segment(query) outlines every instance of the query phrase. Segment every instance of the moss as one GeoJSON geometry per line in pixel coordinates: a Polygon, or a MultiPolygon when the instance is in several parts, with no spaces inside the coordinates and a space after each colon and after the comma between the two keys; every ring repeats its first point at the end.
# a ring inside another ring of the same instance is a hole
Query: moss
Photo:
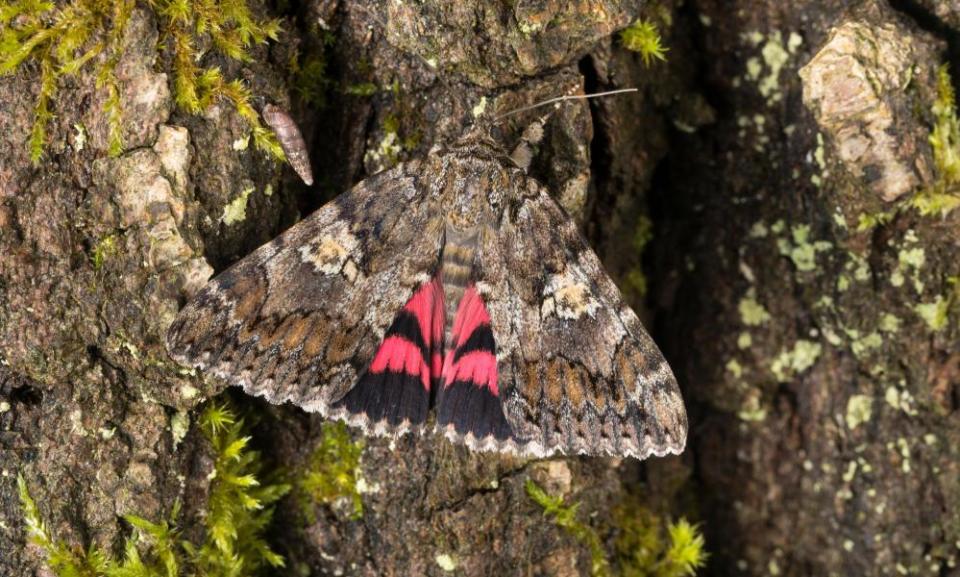
{"type": "Polygon", "coordinates": [[[598,532],[592,527],[581,522],[577,518],[579,504],[566,505],[562,497],[551,495],[531,479],[526,480],[525,489],[529,497],[543,509],[544,515],[551,517],[554,523],[589,548],[591,559],[591,569],[590,574],[595,577],[605,577],[611,575],[611,569],[598,532]]]}
{"type": "Polygon", "coordinates": [[[667,48],[663,46],[662,39],[657,27],[653,22],[639,19],[625,29],[620,32],[620,41],[626,49],[639,53],[645,65],[649,67],[655,60],[666,61],[667,48]]]}
{"type": "Polygon", "coordinates": [[[204,541],[198,545],[183,540],[177,526],[180,504],[174,503],[167,519],[155,523],[130,513],[123,518],[133,527],[121,556],[115,556],[92,545],[85,550],[56,540],[44,524],[37,505],[30,495],[22,475],[18,477],[19,494],[28,536],[46,554],[46,563],[55,577],[175,577],[197,575],[208,577],[247,577],[257,575],[266,567],[283,567],[284,560],[268,546],[262,535],[272,516],[271,505],[287,492],[288,486],[276,483],[260,484],[262,462],[260,454],[247,448],[251,437],[245,436],[244,424],[226,404],[210,404],[199,420],[202,432],[214,449],[215,461],[205,519],[204,541]]]}
{"type": "Polygon", "coordinates": [[[707,556],[703,538],[697,526],[684,519],[674,522],[666,522],[639,503],[636,498],[630,497],[615,508],[613,520],[616,534],[613,542],[615,564],[621,577],[677,577],[692,576],[705,565],[707,556]]]}
{"type": "Polygon", "coordinates": [[[864,213],[859,215],[858,219],[857,232],[867,232],[879,226],[887,224],[892,220],[896,213],[895,211],[881,211],[883,212],[871,213],[864,213]]]}
{"type": "Polygon", "coordinates": [[[328,63],[327,48],[334,44],[335,38],[333,34],[322,30],[319,44],[312,46],[310,50],[302,53],[298,50],[292,55],[289,66],[292,78],[292,85],[294,90],[303,102],[318,108],[326,107],[328,95],[333,86],[333,82],[328,73],[328,63]]]}
{"type": "Polygon", "coordinates": [[[309,521],[313,522],[313,504],[331,504],[344,499],[351,504],[352,516],[355,520],[363,515],[363,503],[360,489],[362,478],[360,474],[360,464],[364,446],[363,441],[354,441],[345,425],[340,422],[328,422],[323,424],[323,435],[321,443],[315,448],[296,482],[296,490],[309,521]]]}
{"type": "Polygon", "coordinates": [[[952,80],[949,73],[948,67],[945,63],[938,69],[938,95],[932,107],[934,126],[929,139],[933,152],[935,166],[937,173],[937,180],[932,187],[926,189],[912,199],[913,206],[922,214],[928,216],[937,214],[945,216],[960,205],[960,197],[957,193],[957,187],[960,182],[960,123],[957,116],[955,96],[952,80]]]}
{"type": "Polygon", "coordinates": [[[370,82],[363,82],[365,83],[352,84],[347,86],[343,89],[345,94],[364,97],[375,95],[378,90],[378,86],[374,83],[370,82]]]}
{"type": "Polygon", "coordinates": [[[120,108],[118,83],[114,71],[122,49],[121,43],[124,30],[135,4],[132,0],[74,0],[62,6],[40,0],[19,0],[4,5],[0,10],[0,74],[12,73],[29,60],[39,61],[40,80],[34,107],[34,119],[29,146],[32,160],[36,163],[40,160],[47,138],[46,128],[54,115],[51,109],[61,77],[75,75],[94,60],[97,85],[107,90],[106,112],[110,125],[110,153],[117,154],[122,146],[120,139],[120,108]]]}
{"type": "Polygon", "coordinates": [[[55,540],[43,520],[38,507],[29,492],[25,480],[21,474],[17,477],[19,497],[24,517],[25,528],[29,541],[40,548],[46,556],[46,562],[52,573],[58,577],[97,575],[92,566],[101,565],[100,560],[102,556],[92,548],[86,551],[71,547],[62,542],[55,540]]]}
{"type": "MultiPolygon", "coordinates": [[[[631,242],[632,248],[636,255],[638,260],[641,258],[647,246],[653,237],[653,230],[652,221],[645,215],[639,215],[631,242]]],[[[647,292],[648,286],[647,277],[643,271],[642,266],[638,264],[627,272],[625,279],[628,290],[639,299],[644,298],[647,292]]]]}
{"type": "Polygon", "coordinates": [[[613,549],[608,557],[598,530],[578,520],[578,504],[566,504],[562,497],[549,494],[532,480],[528,479],[525,485],[526,492],[560,528],[588,547],[591,555],[591,576],[618,575],[622,577],[682,577],[695,575],[697,570],[705,565],[707,556],[702,535],[697,527],[683,518],[676,522],[666,522],[641,504],[632,495],[615,507],[612,521],[613,549]]]}
{"type": "Polygon", "coordinates": [[[94,269],[98,271],[101,270],[106,261],[110,258],[117,255],[119,251],[117,243],[117,235],[111,234],[101,239],[95,246],[91,255],[91,259],[94,269]]]}
{"type": "MultiPolygon", "coordinates": [[[[99,89],[106,91],[105,109],[109,134],[109,153],[114,156],[122,152],[122,103],[115,69],[120,59],[125,29],[136,3],[132,0],[72,0],[62,3],[33,0],[17,0],[0,7],[0,74],[12,73],[28,60],[39,62],[40,80],[34,107],[34,119],[30,141],[31,157],[35,163],[41,158],[47,138],[46,129],[53,116],[52,106],[61,79],[91,69],[99,89]]],[[[242,61],[250,60],[249,47],[278,37],[280,26],[277,20],[262,22],[254,18],[244,0],[217,3],[206,0],[153,0],[150,4],[157,14],[162,34],[173,51],[175,100],[181,108],[197,115],[219,99],[230,101],[251,127],[257,147],[282,160],[283,154],[273,133],[264,127],[250,103],[252,95],[238,80],[226,81],[217,68],[201,68],[198,63],[206,44],[210,44],[225,57],[242,61]]]]}

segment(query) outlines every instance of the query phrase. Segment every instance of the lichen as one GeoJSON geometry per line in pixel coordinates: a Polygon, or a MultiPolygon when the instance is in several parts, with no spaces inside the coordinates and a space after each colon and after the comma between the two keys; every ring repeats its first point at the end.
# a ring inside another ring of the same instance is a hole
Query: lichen
{"type": "MultiPolygon", "coordinates": [[[[911,248],[903,248],[898,253],[898,263],[896,268],[891,275],[891,284],[898,287],[902,285],[905,279],[905,276],[912,273],[913,285],[917,293],[923,293],[924,283],[921,277],[921,272],[926,262],[925,252],[922,247],[913,247],[911,248]]],[[[909,243],[915,243],[918,241],[912,231],[908,231],[905,240],[909,243]]]]}
{"type": "Polygon", "coordinates": [[[488,101],[486,96],[482,96],[476,105],[472,108],[471,113],[474,118],[478,118],[484,114],[487,108],[488,101]]]}
{"type": "Polygon", "coordinates": [[[458,566],[458,562],[456,558],[449,554],[439,554],[435,557],[435,561],[442,570],[446,572],[454,572],[458,566]]]}
{"type": "Polygon", "coordinates": [[[898,317],[890,313],[884,313],[881,317],[879,328],[882,332],[893,334],[899,332],[901,321],[898,317]]]}
{"type": "Polygon", "coordinates": [[[313,504],[332,504],[343,501],[350,504],[351,517],[357,519],[363,516],[362,489],[364,485],[360,465],[365,443],[361,441],[354,441],[345,425],[340,422],[328,422],[323,424],[323,434],[321,442],[312,452],[305,467],[299,474],[295,482],[296,493],[309,522],[314,519],[313,504]]]}
{"type": "Polygon", "coordinates": [[[228,226],[245,220],[246,216],[246,208],[250,194],[256,189],[253,187],[249,187],[240,192],[238,197],[224,206],[223,213],[221,217],[221,222],[228,226]]]}
{"type": "Polygon", "coordinates": [[[783,349],[774,360],[771,366],[771,370],[779,382],[789,382],[791,378],[802,373],[814,365],[822,352],[822,344],[800,338],[791,349],[783,349]]]}
{"type": "Polygon", "coordinates": [[[189,414],[185,411],[179,411],[171,417],[170,424],[170,429],[174,447],[178,446],[186,436],[190,425],[190,419],[189,414]]]}
{"type": "Polygon", "coordinates": [[[798,271],[809,272],[816,269],[816,254],[829,251],[833,247],[832,243],[825,241],[810,241],[810,225],[802,224],[791,228],[791,239],[778,239],[778,248],[781,254],[788,257],[794,264],[798,271]]]}
{"type": "Polygon", "coordinates": [[[736,359],[730,359],[727,363],[725,367],[727,371],[731,373],[735,379],[739,379],[743,373],[743,368],[740,364],[736,359]]]}
{"type": "Polygon", "coordinates": [[[845,421],[847,426],[850,430],[854,430],[862,424],[869,422],[872,416],[872,408],[873,400],[871,396],[857,394],[850,397],[847,404],[845,421]]]}
{"type": "Polygon", "coordinates": [[[760,392],[755,389],[751,389],[747,394],[742,403],[737,413],[738,418],[747,422],[763,422],[767,416],[767,410],[762,404],[760,392]]]}
{"type": "Polygon", "coordinates": [[[402,152],[415,149],[419,142],[421,136],[418,132],[402,137],[400,120],[395,114],[389,114],[384,119],[381,127],[382,131],[382,137],[376,148],[368,149],[363,160],[367,163],[374,165],[371,169],[378,170],[392,167],[398,163],[402,152]]]}
{"type": "Polygon", "coordinates": [[[769,321],[771,317],[765,307],[756,300],[756,291],[752,286],[743,298],[739,301],[738,306],[741,322],[747,326],[759,326],[764,324],[769,321]]]}
{"type": "Polygon", "coordinates": [[[933,302],[921,303],[914,305],[913,309],[927,325],[931,331],[938,332],[944,329],[947,325],[949,306],[950,302],[941,295],[937,295],[933,302]]]}
{"type": "Polygon", "coordinates": [[[859,332],[853,339],[851,345],[851,350],[858,359],[864,356],[869,352],[880,347],[883,343],[882,337],[878,332],[874,331],[864,336],[859,336],[859,332]]]}
{"type": "Polygon", "coordinates": [[[906,415],[915,416],[919,413],[915,407],[915,401],[913,396],[907,391],[902,391],[893,386],[889,386],[886,390],[884,396],[885,401],[892,409],[903,411],[906,415]]]}
{"type": "Polygon", "coordinates": [[[196,575],[211,577],[245,577],[255,575],[264,567],[284,567],[284,559],[272,550],[264,539],[264,532],[272,516],[272,506],[290,487],[277,483],[261,484],[262,461],[259,453],[248,448],[250,437],[246,436],[243,423],[226,404],[210,404],[199,419],[202,433],[214,449],[215,462],[206,510],[204,538],[199,545],[183,539],[177,524],[180,509],[178,501],[172,505],[167,519],[153,522],[133,514],[123,516],[134,530],[127,539],[122,556],[116,556],[92,544],[86,549],[57,540],[47,528],[22,476],[18,476],[19,495],[29,539],[43,551],[50,571],[57,577],[185,577],[196,575]]]}
{"type": "Polygon", "coordinates": [[[747,70],[746,79],[757,84],[757,88],[770,107],[783,99],[783,92],[780,83],[780,75],[793,55],[802,43],[802,39],[797,33],[791,33],[785,44],[783,34],[780,30],[775,30],[767,37],[757,31],[746,34],[744,40],[756,47],[760,47],[760,57],[750,57],[746,62],[747,70]],[[763,73],[766,68],[767,74],[763,73]]]}

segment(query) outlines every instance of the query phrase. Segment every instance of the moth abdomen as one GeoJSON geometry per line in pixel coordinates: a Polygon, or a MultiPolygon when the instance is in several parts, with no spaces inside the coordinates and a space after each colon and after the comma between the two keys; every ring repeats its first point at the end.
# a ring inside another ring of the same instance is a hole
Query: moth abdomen
{"type": "Polygon", "coordinates": [[[268,103],[262,110],[262,115],[266,123],[274,131],[290,165],[307,186],[313,185],[313,176],[308,152],[305,141],[298,127],[289,114],[279,107],[268,103]]]}

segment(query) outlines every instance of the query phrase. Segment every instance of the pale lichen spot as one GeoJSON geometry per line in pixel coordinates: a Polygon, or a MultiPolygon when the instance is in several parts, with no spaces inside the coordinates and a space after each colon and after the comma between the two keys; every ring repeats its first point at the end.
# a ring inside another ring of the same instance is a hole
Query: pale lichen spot
{"type": "Polygon", "coordinates": [[[783,349],[774,360],[771,366],[771,370],[779,382],[788,382],[793,376],[803,373],[814,365],[822,352],[822,344],[800,338],[791,349],[783,349]]]}
{"type": "Polygon", "coordinates": [[[851,430],[854,430],[862,424],[869,422],[872,416],[872,405],[873,401],[871,397],[866,395],[853,395],[848,400],[845,419],[847,427],[851,430]]]}
{"type": "Polygon", "coordinates": [[[592,317],[599,305],[587,288],[584,284],[578,283],[562,287],[555,292],[555,299],[557,303],[556,311],[558,316],[567,319],[575,319],[580,318],[584,313],[592,317]]]}
{"type": "Polygon", "coordinates": [[[358,273],[358,269],[356,265],[352,260],[348,260],[343,268],[343,273],[346,278],[352,283],[356,280],[358,273]]]}
{"type": "Polygon", "coordinates": [[[946,328],[947,324],[950,304],[950,300],[945,298],[941,295],[937,295],[936,299],[932,302],[926,303],[919,303],[914,305],[913,309],[927,325],[931,331],[938,332],[946,328]]]}
{"type": "Polygon", "coordinates": [[[739,302],[738,309],[742,323],[747,326],[759,326],[769,321],[771,317],[765,307],[756,300],[756,291],[752,287],[743,298],[739,302]]]}
{"type": "Polygon", "coordinates": [[[472,114],[475,119],[483,115],[486,110],[487,104],[487,100],[486,96],[482,96],[478,102],[472,109],[472,114]]]}
{"type": "Polygon", "coordinates": [[[730,359],[727,363],[725,367],[727,371],[731,373],[735,379],[741,378],[743,374],[743,368],[740,364],[736,359],[730,359]]]}
{"type": "Polygon", "coordinates": [[[555,312],[555,302],[553,297],[548,297],[543,300],[541,307],[541,317],[547,317],[555,312]]]}
{"type": "Polygon", "coordinates": [[[221,217],[221,222],[228,226],[245,220],[246,216],[246,210],[250,194],[256,189],[252,186],[243,190],[237,198],[224,206],[223,213],[221,217]]]}
{"type": "Polygon", "coordinates": [[[233,150],[238,151],[244,151],[248,149],[250,141],[250,135],[246,135],[237,139],[233,141],[232,146],[233,150]]]}
{"type": "Polygon", "coordinates": [[[791,240],[783,239],[778,239],[778,248],[781,254],[789,258],[800,272],[810,272],[816,270],[816,254],[829,251],[833,247],[832,243],[825,241],[810,241],[810,226],[806,224],[794,226],[791,232],[791,240]]]}
{"type": "Polygon", "coordinates": [[[455,571],[459,564],[456,558],[448,554],[440,554],[435,557],[436,564],[444,571],[447,572],[451,572],[455,571]]]}
{"type": "Polygon", "coordinates": [[[303,262],[312,264],[316,272],[328,275],[342,273],[351,283],[358,276],[358,269],[352,257],[358,246],[358,239],[347,230],[342,230],[337,234],[328,234],[315,243],[303,246],[299,250],[303,262]]]}
{"type": "Polygon", "coordinates": [[[552,313],[558,317],[567,320],[576,320],[585,315],[593,317],[600,305],[584,279],[579,278],[579,274],[569,269],[562,274],[554,275],[547,284],[544,290],[544,301],[541,307],[541,313],[545,316],[552,313]]]}

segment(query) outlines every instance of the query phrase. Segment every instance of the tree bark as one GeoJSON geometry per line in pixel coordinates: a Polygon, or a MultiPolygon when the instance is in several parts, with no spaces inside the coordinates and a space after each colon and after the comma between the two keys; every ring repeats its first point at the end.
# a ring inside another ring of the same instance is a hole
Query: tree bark
{"type": "MultiPolygon", "coordinates": [[[[26,153],[38,73],[30,67],[0,81],[0,575],[47,575],[41,551],[26,544],[15,477],[22,472],[52,532],[62,541],[116,550],[127,531],[122,514],[162,519],[178,499],[185,504],[180,523],[189,534],[200,524],[210,472],[205,442],[193,425],[182,439],[173,430],[227,384],[189,374],[166,357],[162,336],[185,298],[216,273],[363,178],[460,136],[472,122],[561,94],[636,86],[639,94],[558,106],[530,168],[577,221],[673,366],[687,403],[691,433],[684,456],[646,461],[568,457],[540,461],[471,452],[435,436],[367,440],[362,460],[364,514],[356,520],[349,507],[323,506],[309,523],[292,497],[281,503],[269,535],[292,569],[304,575],[590,575],[589,548],[544,516],[524,490],[528,478],[579,507],[578,518],[595,528],[612,557],[617,508],[636,501],[656,513],[702,522],[710,558],[704,575],[960,575],[955,567],[960,539],[960,422],[960,299],[949,279],[960,277],[960,209],[942,218],[893,208],[931,188],[942,178],[930,141],[939,64],[948,63],[960,33],[960,6],[955,2],[712,0],[445,3],[314,0],[285,15],[286,35],[242,65],[214,61],[261,97],[291,110],[308,139],[317,185],[306,189],[289,170],[242,146],[248,126],[223,102],[195,117],[176,110],[170,91],[170,56],[157,52],[158,22],[147,7],[133,13],[118,71],[124,97],[124,153],[109,159],[103,97],[90,74],[60,89],[46,157],[34,167],[26,153]],[[326,101],[322,108],[298,98],[285,67],[297,50],[324,53],[326,101]],[[648,66],[613,35],[640,16],[657,22],[669,49],[667,62],[648,66]],[[945,302],[946,323],[932,327],[929,310],[945,302]],[[887,214],[869,229],[860,221],[887,214]],[[452,574],[437,559],[456,560],[452,574]]],[[[291,406],[271,406],[230,390],[234,402],[257,417],[253,441],[278,469],[298,470],[322,438],[321,419],[291,406]]],[[[495,134],[509,148],[539,111],[509,118],[495,134]]]]}

